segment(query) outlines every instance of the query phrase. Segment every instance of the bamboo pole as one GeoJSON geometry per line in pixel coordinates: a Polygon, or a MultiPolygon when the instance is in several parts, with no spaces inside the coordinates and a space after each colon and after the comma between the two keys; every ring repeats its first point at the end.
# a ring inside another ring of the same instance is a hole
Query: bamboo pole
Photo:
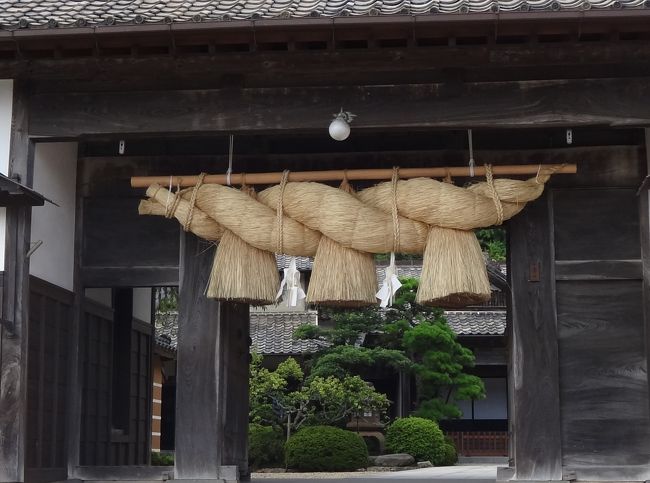
{"type": "MultiPolygon", "coordinates": [[[[314,182],[349,180],[387,180],[392,178],[393,169],[357,169],[349,170],[310,171],[294,172],[289,173],[288,181],[295,182],[316,181],[314,182]]],[[[512,165],[492,166],[493,175],[507,175],[511,176],[544,174],[548,173],[559,174],[575,174],[577,170],[577,164],[547,164],[543,165],[512,165]]],[[[433,168],[399,168],[399,178],[404,179],[422,177],[470,177],[469,167],[435,167],[433,168]]],[[[184,187],[194,186],[198,180],[198,175],[174,175],[170,176],[131,177],[131,184],[132,188],[145,188],[155,183],[162,185],[168,185],[184,187]]],[[[231,185],[241,185],[244,180],[247,185],[267,185],[280,183],[283,172],[269,172],[267,173],[240,173],[231,175],[230,179],[231,185]]],[[[203,181],[207,184],[227,184],[227,176],[224,174],[206,175],[203,181]]],[[[474,171],[474,176],[485,176],[485,166],[475,166],[474,171]]]]}

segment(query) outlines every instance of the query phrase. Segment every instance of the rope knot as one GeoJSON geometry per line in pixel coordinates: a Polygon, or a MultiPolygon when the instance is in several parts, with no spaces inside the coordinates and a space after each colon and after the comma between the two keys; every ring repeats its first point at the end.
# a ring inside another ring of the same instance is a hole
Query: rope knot
{"type": "Polygon", "coordinates": [[[485,164],[486,176],[486,181],[493,201],[495,206],[497,219],[496,220],[495,225],[501,225],[504,220],[504,215],[502,203],[500,199],[494,183],[492,168],[492,164],[485,164]]]}
{"type": "Polygon", "coordinates": [[[281,254],[283,253],[283,201],[285,189],[287,184],[290,172],[289,170],[284,170],[280,184],[278,202],[276,210],[277,218],[277,232],[276,253],[281,254]]]}

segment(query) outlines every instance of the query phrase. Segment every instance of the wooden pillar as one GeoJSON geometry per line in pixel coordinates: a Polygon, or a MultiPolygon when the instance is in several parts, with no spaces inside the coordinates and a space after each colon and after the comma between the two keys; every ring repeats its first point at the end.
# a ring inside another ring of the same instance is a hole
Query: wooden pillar
{"type": "MultiPolygon", "coordinates": [[[[646,370],[650,365],[650,188],[647,186],[639,192],[640,226],[640,235],[643,287],[643,309],[645,333],[646,371],[648,376],[648,388],[650,388],[650,371],[646,370]]],[[[650,177],[650,128],[645,128],[645,160],[644,164],[646,171],[646,175],[650,177]]],[[[647,397],[650,406],[650,390],[647,397]]]]}
{"type": "Polygon", "coordinates": [[[247,475],[248,380],[248,333],[249,319],[248,306],[217,302],[206,298],[204,294],[211,268],[214,249],[191,234],[183,233],[181,241],[179,327],[177,374],[175,463],[175,479],[190,480],[232,481],[247,475]]]}
{"type": "MultiPolygon", "coordinates": [[[[29,287],[29,261],[26,255],[29,248],[31,225],[31,207],[14,207],[7,208],[6,215],[5,266],[2,295],[2,314],[3,326],[0,330],[0,482],[24,482],[26,440],[28,325],[29,287]]],[[[31,186],[33,165],[33,143],[29,140],[27,130],[28,121],[27,116],[26,93],[20,84],[14,86],[13,112],[9,175],[18,177],[22,183],[31,186]]]]}
{"type": "Polygon", "coordinates": [[[514,462],[514,480],[562,480],[561,430],[559,391],[559,371],[555,300],[554,260],[551,195],[547,193],[541,199],[529,204],[522,213],[510,221],[509,272],[512,290],[512,327],[510,344],[511,388],[510,415],[514,439],[512,447],[514,462]]]}

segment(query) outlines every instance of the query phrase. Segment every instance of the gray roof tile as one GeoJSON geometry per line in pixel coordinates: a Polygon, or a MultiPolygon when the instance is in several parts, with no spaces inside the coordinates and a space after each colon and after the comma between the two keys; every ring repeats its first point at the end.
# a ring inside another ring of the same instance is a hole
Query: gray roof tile
{"type": "Polygon", "coordinates": [[[505,335],[506,323],[506,311],[446,311],[445,314],[448,324],[456,334],[460,336],[470,335],[491,336],[489,335],[500,336],[505,335]]]}
{"type": "Polygon", "coordinates": [[[0,0],[0,27],[17,29],[22,18],[29,27],[47,27],[51,18],[58,27],[75,26],[78,19],[83,18],[90,25],[106,25],[108,17],[113,17],[115,24],[136,23],[136,15],[143,15],[143,23],[162,23],[169,19],[174,22],[193,22],[283,18],[391,15],[422,15],[442,13],[501,12],[552,10],[574,10],[616,8],[643,8],[645,0],[369,0],[365,1],[351,0],[260,0],[248,1],[226,0],[77,0],[73,1],[57,0],[0,0]]]}
{"type": "Polygon", "coordinates": [[[178,330],[178,312],[167,312],[165,313],[157,313],[155,316],[155,323],[156,343],[160,337],[161,341],[169,341],[169,347],[175,350],[177,346],[178,330]]]}
{"type": "Polygon", "coordinates": [[[317,325],[317,312],[250,312],[250,327],[252,343],[252,349],[263,355],[280,354],[299,354],[315,352],[327,344],[323,342],[314,340],[294,340],[293,335],[294,331],[301,325],[306,324],[317,325]]]}

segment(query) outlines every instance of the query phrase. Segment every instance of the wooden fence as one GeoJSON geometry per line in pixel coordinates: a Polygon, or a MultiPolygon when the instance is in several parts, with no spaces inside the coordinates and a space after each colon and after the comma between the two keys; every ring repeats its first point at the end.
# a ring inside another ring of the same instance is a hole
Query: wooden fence
{"type": "Polygon", "coordinates": [[[446,435],[452,439],[459,455],[466,456],[508,456],[508,435],[506,431],[491,431],[489,432],[448,432],[446,435]]]}

